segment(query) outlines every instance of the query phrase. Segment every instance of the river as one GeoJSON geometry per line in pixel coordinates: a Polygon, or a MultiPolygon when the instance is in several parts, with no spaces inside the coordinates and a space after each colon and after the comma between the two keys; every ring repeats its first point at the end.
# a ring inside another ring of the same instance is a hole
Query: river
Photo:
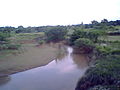
{"type": "Polygon", "coordinates": [[[80,78],[83,76],[88,67],[87,57],[84,55],[80,55],[72,54],[73,50],[71,47],[66,47],[67,51],[67,54],[63,55],[62,58],[58,58],[55,60],[54,60],[47,65],[43,66],[33,69],[22,72],[21,72],[14,74],[10,75],[9,78],[6,79],[6,78],[1,81],[3,82],[0,82],[0,90],[74,90],[79,79],[80,78]]]}

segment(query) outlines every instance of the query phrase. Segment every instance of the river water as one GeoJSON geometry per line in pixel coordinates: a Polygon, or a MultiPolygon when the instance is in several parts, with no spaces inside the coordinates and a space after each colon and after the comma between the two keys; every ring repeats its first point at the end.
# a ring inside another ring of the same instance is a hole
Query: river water
{"type": "Polygon", "coordinates": [[[67,54],[64,55],[60,58],[56,58],[58,59],[54,60],[47,65],[33,69],[22,72],[15,74],[9,76],[9,79],[7,76],[7,79],[5,78],[6,81],[1,81],[4,83],[0,83],[0,90],[74,90],[79,79],[79,78],[83,76],[88,67],[87,57],[84,55],[80,55],[72,54],[73,50],[71,47],[66,47],[67,51],[67,54]]]}

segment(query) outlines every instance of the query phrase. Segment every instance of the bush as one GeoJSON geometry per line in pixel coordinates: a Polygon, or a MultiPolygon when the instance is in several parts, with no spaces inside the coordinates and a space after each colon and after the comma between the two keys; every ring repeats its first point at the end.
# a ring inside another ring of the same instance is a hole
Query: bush
{"type": "Polygon", "coordinates": [[[99,54],[102,55],[106,55],[111,53],[112,48],[109,46],[96,46],[96,48],[99,54]]]}
{"type": "MultiPolygon", "coordinates": [[[[112,85],[120,88],[120,56],[118,55],[112,55],[114,56],[110,55],[112,56],[101,58],[101,59],[96,61],[95,66],[88,69],[84,77],[80,79],[75,90],[88,90],[88,88],[98,85],[106,86],[112,86],[112,85]]],[[[108,87],[111,89],[109,90],[115,90],[110,88],[114,88],[112,87],[108,87]]],[[[114,89],[116,90],[118,90],[118,89],[114,89]]]]}
{"type": "Polygon", "coordinates": [[[99,37],[105,34],[106,33],[100,30],[88,30],[86,29],[82,30],[78,29],[74,31],[70,38],[71,45],[74,45],[73,42],[80,38],[86,38],[92,40],[94,42],[98,42],[98,37],[99,37]]]}
{"type": "Polygon", "coordinates": [[[94,44],[91,40],[84,38],[81,38],[77,39],[74,43],[74,53],[82,53],[87,54],[92,52],[94,48],[94,44]]]}
{"type": "Polygon", "coordinates": [[[74,43],[76,47],[93,47],[94,45],[94,43],[89,39],[84,38],[80,38],[78,39],[74,42],[74,43]]]}
{"type": "Polygon", "coordinates": [[[6,38],[9,37],[8,33],[6,33],[0,32],[0,41],[6,41],[6,38]]]}
{"type": "Polygon", "coordinates": [[[111,54],[114,54],[112,55],[117,54],[119,55],[120,53],[120,49],[116,49],[118,50],[111,50],[111,54]]]}
{"type": "Polygon", "coordinates": [[[60,41],[65,40],[65,37],[67,33],[67,30],[65,28],[61,27],[54,27],[45,32],[45,34],[47,38],[47,42],[56,42],[60,41]]]}
{"type": "Polygon", "coordinates": [[[7,49],[17,50],[18,48],[19,50],[20,44],[8,44],[6,45],[7,49]]]}
{"type": "Polygon", "coordinates": [[[20,49],[18,48],[22,45],[18,44],[4,44],[0,45],[0,50],[4,50],[8,49],[15,50],[20,49]]]}

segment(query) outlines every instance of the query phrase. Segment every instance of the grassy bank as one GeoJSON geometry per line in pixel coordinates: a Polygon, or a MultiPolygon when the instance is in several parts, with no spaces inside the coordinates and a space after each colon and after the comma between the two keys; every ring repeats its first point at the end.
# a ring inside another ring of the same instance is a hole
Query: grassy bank
{"type": "Polygon", "coordinates": [[[95,61],[94,60],[94,64],[89,68],[85,74],[85,76],[80,79],[77,85],[76,90],[120,90],[120,47],[119,36],[109,36],[112,38],[109,38],[109,42],[106,41],[104,44],[106,45],[104,46],[99,46],[102,48],[99,48],[99,53],[95,61]]]}
{"type": "Polygon", "coordinates": [[[100,60],[97,60],[93,67],[92,67],[89,69],[88,70],[85,74],[86,75],[82,78],[81,79],[78,83],[77,88],[76,86],[76,90],[90,90],[88,89],[93,90],[106,90],[106,89],[111,90],[119,90],[120,88],[120,56],[118,55],[110,55],[112,56],[108,56],[98,59],[100,60]],[[100,89],[103,88],[104,88],[104,89],[100,89]]]}

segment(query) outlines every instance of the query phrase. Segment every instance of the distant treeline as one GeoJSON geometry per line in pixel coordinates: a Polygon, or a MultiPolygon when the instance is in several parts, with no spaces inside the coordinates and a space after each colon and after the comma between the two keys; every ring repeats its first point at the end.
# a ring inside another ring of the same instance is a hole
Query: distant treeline
{"type": "Polygon", "coordinates": [[[55,26],[44,26],[32,27],[28,27],[18,26],[17,28],[15,27],[8,26],[4,27],[0,27],[0,31],[3,32],[9,32],[14,31],[16,33],[25,33],[40,32],[44,32],[51,29],[55,27],[58,27],[62,29],[64,28],[65,29],[73,29],[79,27],[86,29],[94,28],[95,29],[106,29],[104,30],[109,29],[113,29],[111,30],[115,29],[114,26],[116,26],[120,25],[120,20],[112,21],[108,21],[107,19],[103,19],[103,20],[100,21],[102,22],[99,22],[95,20],[91,21],[91,23],[89,24],[82,24],[84,23],[74,25],[60,26],[61,25],[55,26]]]}

